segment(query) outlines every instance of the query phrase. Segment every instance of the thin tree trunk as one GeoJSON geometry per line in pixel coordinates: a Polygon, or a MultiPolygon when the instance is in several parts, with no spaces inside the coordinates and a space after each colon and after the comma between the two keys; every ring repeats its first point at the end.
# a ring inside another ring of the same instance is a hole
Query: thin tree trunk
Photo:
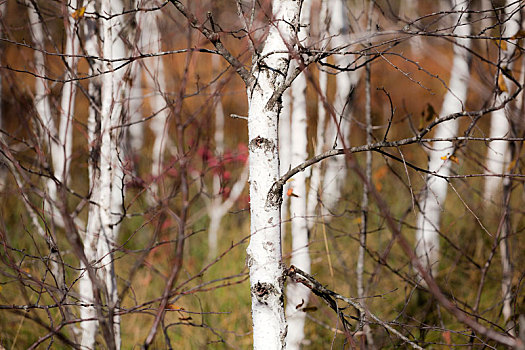
{"type": "MultiPolygon", "coordinates": [[[[76,81],[67,81],[76,77],[77,66],[78,58],[74,56],[78,54],[80,44],[78,38],[77,32],[78,22],[70,15],[78,9],[78,0],[72,0],[66,8],[64,17],[65,25],[65,56],[66,74],[64,78],[67,82],[63,84],[59,114],[59,119],[60,123],[59,130],[59,144],[57,148],[58,152],[53,154],[54,174],[57,180],[65,185],[67,184],[68,177],[71,160],[73,137],[73,118],[75,107],[76,81]]],[[[51,200],[56,201],[56,189],[55,182],[51,180],[49,186],[51,200]]]]}
{"type": "MultiPolygon", "coordinates": [[[[334,148],[343,144],[342,139],[348,147],[350,144],[350,121],[349,100],[351,92],[357,83],[359,78],[358,73],[346,71],[343,71],[336,74],[336,90],[333,105],[337,117],[337,121],[329,118],[326,131],[326,140],[328,148],[334,148]]],[[[348,12],[344,0],[327,0],[323,3],[326,7],[320,12],[325,13],[326,17],[324,21],[328,26],[328,32],[327,34],[330,38],[330,48],[339,48],[343,51],[347,51],[346,47],[350,41],[348,34],[349,33],[348,12]]],[[[329,210],[333,209],[340,199],[340,195],[346,176],[347,170],[344,157],[330,157],[326,162],[326,169],[323,178],[322,202],[324,207],[329,210]]],[[[344,68],[351,64],[353,59],[351,55],[335,54],[333,57],[335,65],[344,68]]]]}
{"type": "MultiPolygon", "coordinates": [[[[417,218],[416,249],[417,254],[424,266],[435,274],[437,272],[439,256],[439,232],[441,212],[447,195],[447,180],[434,176],[428,176],[425,189],[420,202],[420,211],[417,218]]],[[[465,108],[464,104],[466,100],[469,81],[469,54],[467,50],[470,46],[470,39],[457,38],[454,48],[454,56],[448,90],[445,96],[441,110],[441,116],[463,111],[465,108]]],[[[429,152],[429,171],[445,176],[449,175],[452,161],[449,157],[454,153],[454,144],[449,141],[434,141],[429,152]]],[[[452,138],[457,136],[459,124],[457,118],[438,124],[434,136],[436,138],[452,138]]],[[[453,33],[462,36],[469,36],[471,31],[469,22],[464,18],[468,15],[460,11],[467,9],[456,9],[460,12],[455,17],[452,23],[458,23],[453,33]]]]}
{"type": "MultiPolygon", "coordinates": [[[[89,80],[88,91],[90,102],[88,114],[88,142],[90,153],[88,161],[88,170],[89,186],[91,195],[86,229],[83,238],[84,252],[88,261],[94,264],[97,259],[98,234],[101,228],[100,197],[100,171],[99,167],[100,157],[100,145],[101,127],[100,123],[101,91],[100,78],[94,77],[89,80]]],[[[81,346],[87,349],[94,349],[98,325],[96,308],[92,306],[86,306],[94,303],[93,286],[97,282],[91,280],[85,269],[79,279],[78,289],[82,303],[87,305],[80,308],[80,316],[82,320],[93,319],[92,321],[84,321],[80,323],[81,337],[81,346]]],[[[95,57],[99,55],[98,44],[99,37],[97,33],[97,20],[90,18],[84,18],[84,31],[86,40],[84,46],[87,55],[95,57]]],[[[99,60],[89,60],[89,73],[94,76],[102,68],[99,60]]],[[[95,11],[94,2],[89,2],[85,8],[88,13],[95,11]]],[[[87,267],[81,264],[81,270],[87,267]]]]}
{"type": "Polygon", "coordinates": [[[299,2],[291,0],[273,0],[274,17],[260,57],[265,57],[261,63],[254,66],[255,83],[248,88],[249,106],[248,130],[249,136],[251,238],[247,251],[247,262],[250,272],[254,349],[283,349],[285,344],[286,330],[283,301],[284,297],[284,283],[282,261],[280,225],[280,198],[282,194],[271,191],[273,184],[279,177],[278,132],[279,102],[273,98],[274,92],[279,90],[284,83],[289,64],[289,55],[281,52],[288,50],[287,44],[291,46],[294,29],[299,19],[299,2]]]}
{"type": "MultiPolygon", "coordinates": [[[[223,201],[221,191],[221,179],[219,175],[214,173],[212,187],[212,198],[206,202],[206,205],[210,222],[208,229],[208,259],[210,260],[216,257],[218,250],[218,236],[221,220],[227,213],[240,196],[246,184],[248,176],[248,168],[246,164],[239,178],[232,187],[227,199],[223,201]]],[[[225,118],[219,89],[219,85],[216,81],[213,85],[213,89],[215,109],[215,129],[214,133],[215,149],[215,156],[221,161],[223,161],[224,149],[224,130],[225,118]]],[[[212,65],[216,75],[218,72],[219,56],[212,56],[212,65]]]]}
{"type": "MultiPolygon", "coordinates": [[[[290,185],[294,196],[290,197],[290,210],[292,246],[291,264],[308,273],[311,271],[311,261],[309,252],[308,231],[306,212],[307,207],[306,202],[306,172],[300,172],[294,176],[294,180],[290,185]]],[[[304,162],[308,158],[307,147],[307,110],[306,91],[307,83],[305,74],[301,74],[295,79],[290,88],[292,96],[291,128],[290,137],[291,162],[292,168],[304,162]]],[[[286,339],[286,349],[300,349],[305,337],[304,328],[306,315],[303,309],[308,303],[310,292],[304,285],[289,281],[286,291],[287,301],[286,311],[288,326],[288,331],[286,339]]],[[[311,0],[305,0],[302,4],[302,8],[300,20],[301,24],[298,39],[302,45],[306,45],[309,31],[311,0]]],[[[292,56],[292,64],[295,62],[292,56]]]]}
{"type": "MultiPolygon", "coordinates": [[[[168,121],[169,112],[164,94],[166,90],[165,72],[162,57],[156,57],[152,59],[151,70],[147,69],[146,82],[154,95],[149,99],[152,112],[155,115],[150,124],[150,128],[153,132],[154,138],[152,150],[151,173],[153,180],[150,187],[153,196],[159,196],[159,183],[162,183],[160,176],[163,174],[163,166],[164,154],[166,147],[169,142],[168,133],[169,128],[168,121]]],[[[141,36],[141,45],[146,52],[160,52],[162,48],[161,41],[161,33],[158,25],[160,18],[158,15],[159,11],[147,13],[143,16],[143,26],[141,36]]]]}
{"type": "MultiPolygon", "coordinates": [[[[503,140],[495,140],[490,142],[487,153],[486,168],[485,174],[489,176],[485,177],[484,201],[494,201],[496,196],[501,185],[501,178],[489,175],[498,174],[502,174],[505,170],[505,166],[509,160],[508,142],[503,140]]],[[[501,35],[505,37],[513,37],[520,29],[520,2],[516,2],[512,0],[507,0],[501,24],[501,35]]],[[[505,108],[492,112],[491,119],[490,138],[497,138],[508,137],[510,130],[510,122],[506,106],[505,108]]],[[[511,40],[501,44],[501,54],[500,63],[503,70],[512,70],[514,53],[516,48],[517,40],[511,40]]],[[[514,84],[500,72],[497,73],[501,74],[497,78],[499,91],[496,97],[496,104],[501,104],[509,95],[509,91],[514,84]]]]}

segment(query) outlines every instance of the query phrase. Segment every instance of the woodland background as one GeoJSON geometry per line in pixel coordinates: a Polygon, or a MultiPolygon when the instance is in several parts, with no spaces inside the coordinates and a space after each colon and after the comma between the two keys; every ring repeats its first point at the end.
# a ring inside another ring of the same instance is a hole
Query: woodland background
{"type": "MultiPolygon", "coordinates": [[[[250,200],[247,183],[248,141],[247,120],[248,104],[245,84],[215,49],[171,3],[123,1],[123,11],[117,11],[127,57],[113,62],[123,74],[119,81],[128,92],[120,121],[118,163],[122,171],[122,209],[118,216],[119,233],[109,252],[117,282],[118,306],[112,310],[102,302],[103,314],[119,313],[122,348],[139,348],[148,338],[173,267],[180,264],[158,331],[150,345],[154,348],[202,349],[247,348],[252,344],[251,298],[245,250],[250,239],[250,200]],[[217,248],[213,244],[212,223],[217,231],[217,248]]],[[[497,333],[521,337],[520,316],[525,313],[524,196],[522,154],[524,135],[522,85],[525,79],[522,32],[504,33],[506,9],[517,9],[512,16],[521,16],[523,1],[432,1],[384,0],[340,2],[349,21],[350,43],[335,53],[322,41],[323,13],[320,1],[312,1],[309,42],[302,44],[308,52],[327,50],[325,55],[305,69],[306,83],[307,159],[317,155],[319,132],[329,137],[329,108],[338,98],[337,76],[346,74],[337,56],[350,57],[352,87],[345,99],[345,129],[350,147],[412,138],[439,117],[452,73],[456,37],[452,34],[457,13],[468,13],[472,28],[467,95],[461,110],[479,114],[461,116],[453,153],[443,152],[442,161],[450,164],[447,201],[440,203],[440,255],[431,272],[446,297],[463,312],[497,333]],[[499,174],[496,192],[487,198],[485,186],[492,110],[504,110],[512,128],[500,138],[510,147],[499,174]],[[510,278],[510,314],[505,315],[501,282],[510,278]],[[504,272],[501,241],[507,242],[511,272],[504,272]],[[500,109],[496,98],[506,91],[510,100],[500,109]],[[515,50],[511,56],[512,66],[503,60],[511,45],[515,50]],[[320,84],[320,72],[328,73],[326,88],[320,84]],[[327,113],[325,125],[319,124],[319,113],[327,113]]],[[[84,271],[75,239],[67,225],[86,226],[91,200],[90,163],[95,157],[89,133],[89,111],[93,103],[89,83],[104,76],[92,72],[92,57],[82,49],[89,38],[83,21],[108,22],[97,3],[92,13],[86,0],[74,6],[68,1],[0,1],[1,151],[0,228],[0,345],[4,348],[68,348],[80,343],[77,329],[86,321],[80,314],[79,277],[84,271]],[[49,143],[44,140],[36,84],[45,79],[47,100],[58,127],[64,89],[76,85],[70,124],[72,132],[68,180],[55,181],[49,143]],[[66,27],[76,23],[80,45],[74,75],[66,51],[66,27]],[[27,12],[37,7],[44,38],[43,48],[34,41],[35,22],[27,12]],[[53,273],[52,260],[62,266],[63,286],[53,273]],[[42,72],[34,58],[42,52],[46,67],[42,72]],[[62,184],[53,199],[49,180],[62,184]]],[[[422,141],[342,155],[335,176],[325,176],[315,198],[315,215],[306,215],[311,273],[323,286],[345,297],[357,297],[359,247],[364,249],[363,297],[367,309],[416,345],[426,348],[504,348],[498,341],[476,333],[443,307],[420,279],[387,222],[392,219],[405,239],[414,247],[426,182],[432,128],[422,141]],[[371,160],[367,182],[388,207],[389,218],[374,199],[363,202],[364,183],[354,169],[366,169],[368,156],[371,160]],[[337,185],[324,193],[330,182],[337,185]]],[[[350,325],[346,332],[339,316],[320,298],[311,294],[306,305],[295,305],[306,317],[303,349],[410,347],[406,341],[373,320],[364,329],[359,311],[338,302],[350,325]]],[[[233,0],[203,1],[185,2],[201,23],[219,32],[225,47],[246,66],[252,65],[249,43],[233,0]]],[[[301,193],[297,198],[293,178],[284,185],[282,240],[283,264],[288,268],[293,252],[289,203],[306,197],[301,193]]],[[[270,1],[255,3],[253,41],[261,45],[270,22],[270,1]]],[[[96,347],[109,348],[105,334],[97,330],[96,347]]],[[[288,164],[284,153],[281,160],[281,175],[296,164],[288,164]]],[[[281,121],[291,106],[285,98],[281,121]]],[[[252,1],[241,1],[249,16],[252,1]]],[[[307,189],[312,169],[305,170],[307,189]]],[[[317,164],[324,174],[328,162],[317,164]]],[[[100,28],[90,35],[101,36],[100,28]]],[[[299,131],[291,127],[289,136],[299,131]]]]}

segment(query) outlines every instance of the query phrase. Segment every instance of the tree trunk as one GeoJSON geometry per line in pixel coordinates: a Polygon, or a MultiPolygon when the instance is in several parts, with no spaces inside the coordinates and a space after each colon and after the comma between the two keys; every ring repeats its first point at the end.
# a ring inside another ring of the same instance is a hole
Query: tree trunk
{"type": "MultiPolygon", "coordinates": [[[[169,127],[168,122],[169,111],[164,94],[167,90],[166,85],[166,76],[162,56],[149,59],[150,64],[144,66],[146,70],[146,82],[154,95],[149,99],[152,112],[155,115],[150,124],[150,128],[154,136],[151,158],[151,174],[153,180],[150,187],[151,192],[154,197],[160,195],[159,190],[159,183],[162,183],[162,179],[164,154],[167,144],[169,144],[168,131],[169,127]]],[[[142,23],[141,46],[144,51],[150,53],[156,53],[162,50],[160,30],[158,24],[160,19],[158,11],[143,14],[142,23]]]]}
{"type": "MultiPolygon", "coordinates": [[[[76,77],[78,58],[74,56],[78,54],[80,45],[77,33],[77,21],[72,18],[72,13],[78,9],[78,0],[72,0],[65,11],[65,55],[64,61],[66,68],[66,73],[64,77],[67,82],[63,84],[59,114],[59,119],[60,123],[59,130],[59,143],[57,148],[57,152],[53,154],[54,175],[58,181],[67,184],[71,158],[73,139],[73,118],[75,106],[76,85],[77,81],[68,81],[76,77]]],[[[50,181],[50,196],[53,201],[56,200],[56,187],[54,181],[50,181]]]]}
{"type": "Polygon", "coordinates": [[[248,87],[249,107],[248,128],[249,136],[251,239],[247,251],[247,262],[250,272],[250,281],[252,300],[252,310],[254,349],[282,349],[285,343],[286,331],[286,323],[284,315],[284,280],[282,262],[280,223],[280,206],[282,193],[273,193],[270,189],[279,176],[278,135],[278,118],[281,106],[278,101],[281,96],[273,96],[284,84],[289,64],[289,58],[287,45],[291,45],[294,29],[299,19],[299,2],[291,0],[273,0],[274,17],[260,57],[266,57],[258,64],[254,65],[255,82],[248,87]]]}
{"type": "MultiPolygon", "coordinates": [[[[311,263],[309,251],[307,218],[306,217],[306,176],[307,172],[298,172],[291,183],[290,187],[294,196],[288,196],[290,203],[290,212],[292,243],[292,249],[291,264],[308,273],[311,271],[311,263]]],[[[304,72],[296,78],[291,86],[292,104],[290,142],[291,157],[290,162],[293,168],[303,162],[308,158],[307,147],[307,109],[306,92],[307,82],[304,72]]],[[[286,339],[286,349],[299,349],[305,337],[304,328],[306,315],[302,308],[307,307],[310,291],[304,285],[289,281],[286,291],[287,300],[286,311],[288,326],[288,331],[286,339]]],[[[311,0],[305,0],[302,4],[302,9],[300,17],[301,24],[298,39],[302,45],[306,46],[309,32],[311,0]]],[[[296,61],[292,60],[291,65],[296,61]]],[[[282,172],[287,171],[287,167],[282,172]]]]}
{"type": "MultiPolygon", "coordinates": [[[[420,202],[420,211],[417,218],[416,249],[417,254],[424,266],[435,274],[437,272],[439,256],[439,235],[440,219],[447,193],[448,180],[435,176],[428,176],[426,186],[420,202]]],[[[454,56],[448,90],[445,96],[441,110],[440,117],[465,110],[464,104],[466,100],[469,81],[469,54],[467,50],[470,46],[470,39],[457,38],[454,48],[454,56]]],[[[434,141],[429,152],[429,171],[444,176],[449,176],[452,162],[450,158],[455,151],[453,141],[434,141]]],[[[459,124],[457,118],[438,124],[434,136],[436,138],[452,138],[457,136],[459,124]]],[[[467,15],[459,13],[451,23],[462,23],[456,26],[454,33],[460,36],[469,36],[471,31],[469,22],[461,18],[467,15]]]]}
{"type": "MultiPolygon", "coordinates": [[[[326,149],[345,146],[349,146],[350,128],[350,120],[349,99],[352,91],[359,79],[358,72],[342,71],[336,74],[336,89],[333,104],[337,121],[332,117],[329,118],[326,131],[326,149]]],[[[347,51],[346,47],[350,41],[349,34],[348,12],[344,0],[324,0],[321,13],[326,17],[319,22],[326,24],[327,31],[326,35],[330,38],[328,47],[334,48],[339,48],[343,51],[347,51]]],[[[326,169],[323,178],[322,202],[324,207],[328,210],[334,209],[339,200],[343,184],[346,177],[347,170],[344,157],[332,157],[326,160],[326,169]]],[[[344,68],[351,64],[353,59],[352,55],[335,54],[333,57],[335,66],[344,68]]]]}
{"type": "MultiPolygon", "coordinates": [[[[485,201],[494,201],[501,186],[501,178],[489,175],[502,174],[505,170],[505,166],[509,160],[508,142],[504,140],[495,140],[490,142],[487,153],[486,168],[485,174],[488,175],[485,180],[485,184],[484,197],[485,201]]],[[[501,22],[501,32],[503,37],[513,37],[520,29],[520,3],[511,0],[507,0],[504,12],[504,17],[501,22]]],[[[509,136],[510,128],[509,116],[506,108],[492,112],[491,119],[491,127],[489,135],[490,138],[500,138],[509,136]]],[[[517,40],[511,40],[505,43],[506,47],[501,44],[501,56],[499,62],[503,70],[512,70],[513,63],[512,59],[517,45],[517,40]]],[[[499,91],[496,100],[496,104],[500,104],[509,97],[509,92],[512,88],[514,84],[499,71],[499,75],[497,78],[499,91]]]]}

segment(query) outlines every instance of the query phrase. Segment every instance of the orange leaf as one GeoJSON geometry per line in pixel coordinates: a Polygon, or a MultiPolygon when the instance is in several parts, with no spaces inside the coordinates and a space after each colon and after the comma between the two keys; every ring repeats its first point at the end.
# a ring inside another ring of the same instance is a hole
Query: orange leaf
{"type": "Polygon", "coordinates": [[[450,160],[456,163],[457,164],[459,164],[459,160],[458,157],[457,157],[453,155],[452,155],[448,157],[449,159],[450,160]]]}
{"type": "Polygon", "coordinates": [[[84,12],[85,14],[86,7],[82,7],[80,8],[71,14],[72,18],[74,18],[76,20],[80,19],[84,17],[84,12]]]}
{"type": "Polygon", "coordinates": [[[383,178],[387,175],[388,171],[388,166],[384,165],[375,171],[372,177],[376,180],[379,180],[383,178]]]}
{"type": "Polygon", "coordinates": [[[447,160],[448,157],[447,156],[443,156],[439,158],[442,160],[447,160]]]}
{"type": "Polygon", "coordinates": [[[504,78],[503,74],[500,73],[498,76],[498,87],[501,92],[508,92],[507,86],[504,78]]]}
{"type": "Polygon", "coordinates": [[[445,341],[448,345],[451,345],[451,332],[449,331],[444,331],[442,334],[443,337],[445,341]]]}
{"type": "Polygon", "coordinates": [[[298,197],[299,197],[299,196],[293,193],[293,189],[294,188],[290,187],[287,192],[287,196],[298,197]]]}
{"type": "Polygon", "coordinates": [[[166,309],[178,311],[183,311],[184,309],[183,307],[179,307],[174,304],[168,304],[167,306],[166,304],[166,309]]]}

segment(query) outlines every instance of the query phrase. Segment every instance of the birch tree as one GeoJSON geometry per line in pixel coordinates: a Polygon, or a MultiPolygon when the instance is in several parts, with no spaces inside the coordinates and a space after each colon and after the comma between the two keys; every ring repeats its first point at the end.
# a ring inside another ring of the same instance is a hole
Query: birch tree
{"type": "MultiPolygon", "coordinates": [[[[315,154],[319,154],[328,149],[349,145],[350,136],[350,123],[351,117],[349,100],[351,92],[359,80],[359,76],[357,72],[348,71],[353,61],[352,55],[338,54],[337,51],[345,51],[350,41],[349,30],[349,13],[344,1],[336,0],[323,0],[321,5],[320,18],[319,24],[325,50],[335,49],[333,57],[335,67],[341,68],[341,71],[335,70],[336,82],[337,87],[332,105],[335,112],[335,119],[330,112],[328,119],[325,103],[319,103],[315,154]]],[[[346,169],[344,159],[340,157],[332,157],[326,161],[326,167],[322,179],[322,188],[321,184],[321,170],[316,167],[312,170],[308,203],[308,215],[312,216],[318,203],[317,196],[321,199],[322,206],[321,215],[329,218],[328,212],[333,209],[339,199],[342,188],[342,181],[345,177],[346,169]]],[[[323,67],[319,73],[319,84],[326,99],[327,96],[327,75],[323,67]]]]}
{"type": "MultiPolygon", "coordinates": [[[[416,245],[416,251],[424,266],[435,275],[438,269],[439,254],[439,242],[440,220],[446,198],[448,183],[446,179],[450,172],[454,157],[455,147],[453,141],[434,141],[428,151],[429,157],[428,169],[433,175],[429,175],[419,203],[420,209],[417,220],[416,245]]],[[[451,21],[454,26],[453,33],[458,36],[454,46],[454,53],[447,93],[445,95],[441,109],[440,116],[448,115],[465,110],[465,105],[469,82],[469,51],[471,42],[468,38],[471,32],[470,26],[464,5],[451,3],[455,12],[451,21]]],[[[438,139],[452,139],[458,134],[459,122],[456,118],[440,124],[436,127],[434,137],[438,139]]]]}
{"type": "Polygon", "coordinates": [[[248,119],[250,173],[251,223],[251,239],[247,251],[247,263],[250,270],[250,287],[252,295],[252,312],[254,339],[254,349],[279,349],[284,348],[286,333],[286,325],[283,302],[284,286],[282,265],[280,223],[280,200],[270,190],[279,177],[278,136],[277,130],[280,107],[275,94],[284,87],[285,79],[289,64],[289,57],[287,53],[288,47],[293,46],[293,32],[299,20],[300,7],[297,1],[277,0],[273,2],[273,18],[261,55],[263,61],[254,66],[253,74],[256,83],[248,87],[249,104],[248,119]]]}
{"type": "MultiPolygon", "coordinates": [[[[486,169],[485,173],[487,176],[485,180],[484,199],[487,201],[494,201],[498,189],[501,185],[501,178],[492,175],[504,173],[505,168],[509,161],[509,157],[508,142],[500,140],[494,140],[489,143],[486,161],[486,169]]],[[[504,75],[511,72],[515,61],[516,40],[500,41],[500,56],[498,60],[500,67],[497,74],[498,90],[495,103],[500,104],[509,97],[509,93],[513,88],[513,82],[504,75]]],[[[501,36],[509,38],[514,37],[521,27],[520,2],[509,1],[505,2],[500,26],[501,36]]],[[[510,130],[510,124],[508,108],[501,108],[491,113],[491,126],[489,134],[489,138],[504,138],[509,136],[510,130]]]]}
{"type": "MultiPolygon", "coordinates": [[[[309,238],[306,211],[307,207],[306,172],[302,172],[295,176],[288,192],[290,200],[290,210],[292,249],[291,264],[300,268],[308,274],[311,270],[311,262],[309,250],[309,238]]],[[[290,138],[290,165],[294,167],[306,161],[308,155],[307,150],[307,108],[306,90],[307,82],[305,74],[301,74],[293,82],[290,88],[292,98],[290,138]]],[[[305,286],[292,282],[287,285],[286,294],[287,299],[286,312],[288,327],[286,342],[286,349],[300,349],[305,338],[304,329],[306,315],[302,308],[307,307],[310,292],[305,286]]],[[[300,17],[300,29],[297,35],[298,44],[307,46],[310,30],[310,13],[312,2],[308,0],[302,2],[300,17]]],[[[298,62],[304,62],[303,58],[292,54],[291,67],[296,66],[298,62]]]]}

